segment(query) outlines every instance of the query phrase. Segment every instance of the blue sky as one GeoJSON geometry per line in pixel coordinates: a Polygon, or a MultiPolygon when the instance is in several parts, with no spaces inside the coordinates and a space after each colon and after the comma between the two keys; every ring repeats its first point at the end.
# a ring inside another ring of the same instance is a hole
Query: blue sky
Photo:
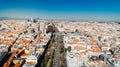
{"type": "Polygon", "coordinates": [[[119,5],[120,1],[118,0],[0,0],[0,16],[14,17],[23,18],[27,18],[34,17],[32,18],[40,17],[42,19],[74,19],[91,20],[102,20],[100,21],[104,20],[109,21],[113,20],[116,21],[120,21],[120,3],[119,5]]]}

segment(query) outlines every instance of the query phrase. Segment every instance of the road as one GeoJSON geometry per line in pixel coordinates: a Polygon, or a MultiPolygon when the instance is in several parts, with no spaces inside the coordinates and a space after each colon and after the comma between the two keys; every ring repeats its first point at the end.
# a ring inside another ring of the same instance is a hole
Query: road
{"type": "Polygon", "coordinates": [[[54,67],[60,67],[60,51],[59,46],[60,48],[60,41],[59,43],[60,39],[60,34],[58,33],[56,33],[56,45],[55,50],[54,63],[54,67]]]}

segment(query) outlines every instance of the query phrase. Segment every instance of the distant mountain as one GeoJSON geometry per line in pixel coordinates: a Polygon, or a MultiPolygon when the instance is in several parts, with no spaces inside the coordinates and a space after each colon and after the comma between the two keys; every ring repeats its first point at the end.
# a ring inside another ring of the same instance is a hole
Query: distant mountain
{"type": "Polygon", "coordinates": [[[0,17],[0,20],[9,20],[11,18],[7,17],[0,17]]]}
{"type": "Polygon", "coordinates": [[[16,18],[4,17],[0,17],[0,20],[12,20],[10,19],[15,20],[26,20],[28,18],[16,18]]]}

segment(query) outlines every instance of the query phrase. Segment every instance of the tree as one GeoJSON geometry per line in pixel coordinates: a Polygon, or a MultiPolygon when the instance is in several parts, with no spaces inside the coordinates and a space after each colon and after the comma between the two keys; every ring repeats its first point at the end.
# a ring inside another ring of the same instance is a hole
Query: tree
{"type": "Polygon", "coordinates": [[[78,28],[77,30],[76,28],[75,32],[79,32],[78,28]]]}
{"type": "Polygon", "coordinates": [[[68,46],[67,50],[70,52],[71,50],[71,46],[68,46]]]}

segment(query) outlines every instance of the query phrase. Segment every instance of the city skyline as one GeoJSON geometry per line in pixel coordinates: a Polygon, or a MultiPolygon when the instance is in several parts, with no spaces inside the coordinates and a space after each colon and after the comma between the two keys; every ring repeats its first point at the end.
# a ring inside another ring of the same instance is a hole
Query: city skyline
{"type": "Polygon", "coordinates": [[[34,18],[39,17],[41,19],[71,19],[76,20],[74,19],[81,20],[91,20],[108,21],[120,21],[120,10],[119,6],[120,6],[119,2],[120,2],[119,0],[9,0],[11,1],[7,0],[0,0],[1,1],[0,4],[0,16],[8,17],[21,18],[34,18]]]}

